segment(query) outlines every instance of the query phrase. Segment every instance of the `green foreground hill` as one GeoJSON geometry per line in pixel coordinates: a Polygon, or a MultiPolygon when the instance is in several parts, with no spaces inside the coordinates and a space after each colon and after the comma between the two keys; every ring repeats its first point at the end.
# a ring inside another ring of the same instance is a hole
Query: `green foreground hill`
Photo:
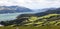
{"type": "Polygon", "coordinates": [[[9,21],[8,22],[6,20],[5,25],[7,24],[8,26],[1,26],[0,29],[16,29],[16,28],[19,28],[19,29],[60,29],[60,14],[48,14],[49,15],[41,16],[41,17],[37,17],[37,16],[23,17],[18,19],[18,18],[16,20],[9,21]],[[11,22],[13,22],[12,24],[11,22]],[[24,18],[24,19],[23,18],[24,18]],[[27,19],[26,18],[27,18],[27,19]],[[26,20],[25,19],[26,19],[26,20]],[[22,21],[21,21],[22,20],[22,21]]]}

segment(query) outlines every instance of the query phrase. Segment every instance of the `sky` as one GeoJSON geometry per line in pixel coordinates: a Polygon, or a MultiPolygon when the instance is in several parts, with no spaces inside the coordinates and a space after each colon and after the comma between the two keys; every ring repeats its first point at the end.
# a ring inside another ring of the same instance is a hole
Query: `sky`
{"type": "Polygon", "coordinates": [[[47,8],[56,7],[60,7],[60,0],[0,0],[0,6],[17,6],[15,5],[20,6],[26,7],[32,9],[40,9],[47,8]]]}

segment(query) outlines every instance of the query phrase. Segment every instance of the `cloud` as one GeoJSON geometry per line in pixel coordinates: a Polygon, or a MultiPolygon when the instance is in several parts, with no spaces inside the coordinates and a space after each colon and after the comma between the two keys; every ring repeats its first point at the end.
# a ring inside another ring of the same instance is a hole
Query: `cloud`
{"type": "Polygon", "coordinates": [[[60,0],[0,0],[0,4],[1,6],[6,5],[7,6],[16,5],[26,7],[33,9],[37,8],[35,9],[43,8],[56,7],[60,7],[60,0]]]}

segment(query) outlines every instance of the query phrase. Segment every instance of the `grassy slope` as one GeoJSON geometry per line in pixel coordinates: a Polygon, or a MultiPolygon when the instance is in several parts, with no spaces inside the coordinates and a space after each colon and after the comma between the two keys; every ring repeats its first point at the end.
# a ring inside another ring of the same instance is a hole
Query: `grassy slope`
{"type": "MultiPolygon", "coordinates": [[[[12,26],[5,26],[5,27],[0,27],[0,29],[16,29],[18,27],[19,29],[60,29],[60,26],[55,26],[55,25],[50,26],[50,25],[40,26],[38,25],[39,27],[35,27],[35,26],[33,26],[33,24],[41,24],[44,23],[45,20],[47,22],[46,20],[47,20],[47,17],[49,19],[52,16],[56,17],[56,16],[59,16],[60,14],[49,14],[50,15],[42,16],[42,17],[35,17],[35,16],[33,16],[29,18],[29,21],[26,21],[26,22],[30,22],[30,24],[29,23],[27,23],[28,24],[28,26],[16,26],[16,27],[12,27],[12,26]],[[39,19],[42,19],[42,20],[39,20],[39,19]],[[31,24],[31,25],[30,25],[31,24]]],[[[51,21],[48,24],[54,24],[54,21],[51,21]]],[[[57,23],[59,23],[60,22],[59,19],[57,23]]]]}
{"type": "Polygon", "coordinates": [[[60,17],[60,14],[49,14],[50,15],[42,16],[42,17],[36,17],[34,16],[29,18],[29,21],[28,22],[31,22],[24,25],[31,25],[32,24],[33,25],[33,24],[40,24],[38,26],[43,24],[50,24],[53,25],[55,23],[56,24],[57,21],[57,24],[59,24],[60,21],[59,20],[60,20],[58,17],[58,16],[60,17]],[[50,21],[47,21],[47,20],[50,20],[50,21]],[[56,20],[58,20],[56,21],[56,20]],[[53,18],[54,17],[54,18],[53,18]],[[52,21],[53,20],[53,21],[52,21]],[[45,23],[44,23],[45,22],[45,23]]]}

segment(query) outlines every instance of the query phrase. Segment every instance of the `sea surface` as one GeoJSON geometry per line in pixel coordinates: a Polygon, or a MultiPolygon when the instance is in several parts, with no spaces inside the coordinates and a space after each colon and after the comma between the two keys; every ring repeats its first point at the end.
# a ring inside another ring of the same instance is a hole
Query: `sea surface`
{"type": "Polygon", "coordinates": [[[0,21],[5,21],[12,20],[16,19],[17,16],[22,14],[26,14],[30,13],[28,14],[32,13],[32,14],[37,12],[25,12],[23,13],[12,13],[0,14],[0,21]]]}

